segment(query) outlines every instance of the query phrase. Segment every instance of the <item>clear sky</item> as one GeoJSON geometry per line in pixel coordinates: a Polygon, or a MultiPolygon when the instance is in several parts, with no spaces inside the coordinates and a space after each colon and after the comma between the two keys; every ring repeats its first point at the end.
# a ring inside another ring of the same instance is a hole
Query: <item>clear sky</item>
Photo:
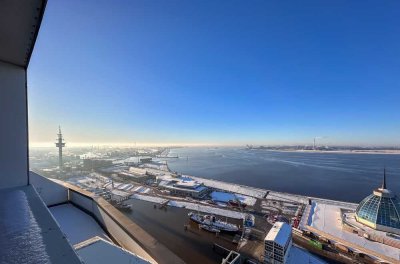
{"type": "Polygon", "coordinates": [[[49,0],[28,72],[30,144],[36,145],[54,141],[60,123],[67,142],[76,144],[83,143],[230,144],[312,144],[313,137],[320,136],[324,144],[400,145],[400,1],[355,1],[343,0],[321,1],[298,1],[172,0],[61,1],[49,0]]]}

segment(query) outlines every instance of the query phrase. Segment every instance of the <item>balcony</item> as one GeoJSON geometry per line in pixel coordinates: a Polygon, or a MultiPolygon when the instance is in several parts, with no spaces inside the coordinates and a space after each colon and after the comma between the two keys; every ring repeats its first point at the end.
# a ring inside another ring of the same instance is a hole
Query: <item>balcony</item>
{"type": "MultiPolygon", "coordinates": [[[[120,250],[118,251],[131,254],[136,263],[184,263],[183,261],[163,245],[157,242],[157,240],[129,219],[101,197],[96,197],[91,193],[69,184],[61,181],[48,179],[30,171],[30,180],[32,185],[39,195],[59,225],[61,230],[65,235],[67,239],[81,257],[82,252],[92,251],[87,247],[101,248],[112,245],[120,250]]],[[[110,263],[105,261],[110,254],[103,253],[104,257],[101,262],[94,263],[110,263]]]]}

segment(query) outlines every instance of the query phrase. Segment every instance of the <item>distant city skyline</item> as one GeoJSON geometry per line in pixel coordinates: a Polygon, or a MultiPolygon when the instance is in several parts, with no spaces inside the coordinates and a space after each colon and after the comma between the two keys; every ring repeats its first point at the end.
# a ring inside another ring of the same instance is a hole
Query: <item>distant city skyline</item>
{"type": "Polygon", "coordinates": [[[400,27],[400,3],[396,1],[380,2],[366,1],[361,4],[347,1],[322,2],[318,1],[297,2],[258,1],[125,1],[49,1],[28,71],[29,132],[30,146],[53,146],[60,124],[68,146],[79,145],[166,145],[313,145],[313,137],[324,137],[318,144],[326,145],[400,146],[400,76],[400,27]]]}

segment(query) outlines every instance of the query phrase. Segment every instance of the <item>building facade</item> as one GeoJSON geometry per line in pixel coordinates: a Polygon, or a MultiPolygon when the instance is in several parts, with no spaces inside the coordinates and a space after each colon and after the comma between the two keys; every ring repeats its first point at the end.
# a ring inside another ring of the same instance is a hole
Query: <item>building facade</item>
{"type": "Polygon", "coordinates": [[[264,251],[264,263],[275,264],[283,264],[287,262],[288,257],[292,244],[292,232],[291,227],[289,224],[282,222],[276,222],[271,229],[267,235],[264,241],[265,250],[264,251]]]}

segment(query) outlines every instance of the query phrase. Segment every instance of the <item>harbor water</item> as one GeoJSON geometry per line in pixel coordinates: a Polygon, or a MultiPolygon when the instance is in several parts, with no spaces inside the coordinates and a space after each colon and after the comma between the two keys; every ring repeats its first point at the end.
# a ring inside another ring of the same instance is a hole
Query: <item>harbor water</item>
{"type": "MultiPolygon", "coordinates": [[[[186,209],[168,206],[162,209],[154,208],[155,203],[139,200],[132,199],[126,202],[132,205],[133,210],[130,212],[122,212],[126,215],[147,232],[163,244],[187,263],[203,263],[207,264],[216,263],[221,263],[222,256],[216,254],[213,250],[213,244],[216,243],[228,249],[235,249],[236,245],[232,243],[233,236],[228,234],[219,234],[218,237],[213,233],[205,231],[199,229],[198,225],[189,220],[188,214],[190,211],[186,209]],[[189,226],[185,229],[185,225],[189,226]]],[[[230,223],[240,224],[240,220],[229,219],[230,223]]]]}
{"type": "Polygon", "coordinates": [[[178,159],[168,159],[168,165],[171,170],[190,175],[240,184],[277,191],[358,203],[382,183],[383,170],[386,166],[388,188],[396,193],[400,192],[400,155],[392,154],[364,154],[342,153],[318,153],[291,152],[260,150],[250,150],[243,148],[179,148],[171,150],[170,155],[174,156],[179,155],[178,159]]]}

